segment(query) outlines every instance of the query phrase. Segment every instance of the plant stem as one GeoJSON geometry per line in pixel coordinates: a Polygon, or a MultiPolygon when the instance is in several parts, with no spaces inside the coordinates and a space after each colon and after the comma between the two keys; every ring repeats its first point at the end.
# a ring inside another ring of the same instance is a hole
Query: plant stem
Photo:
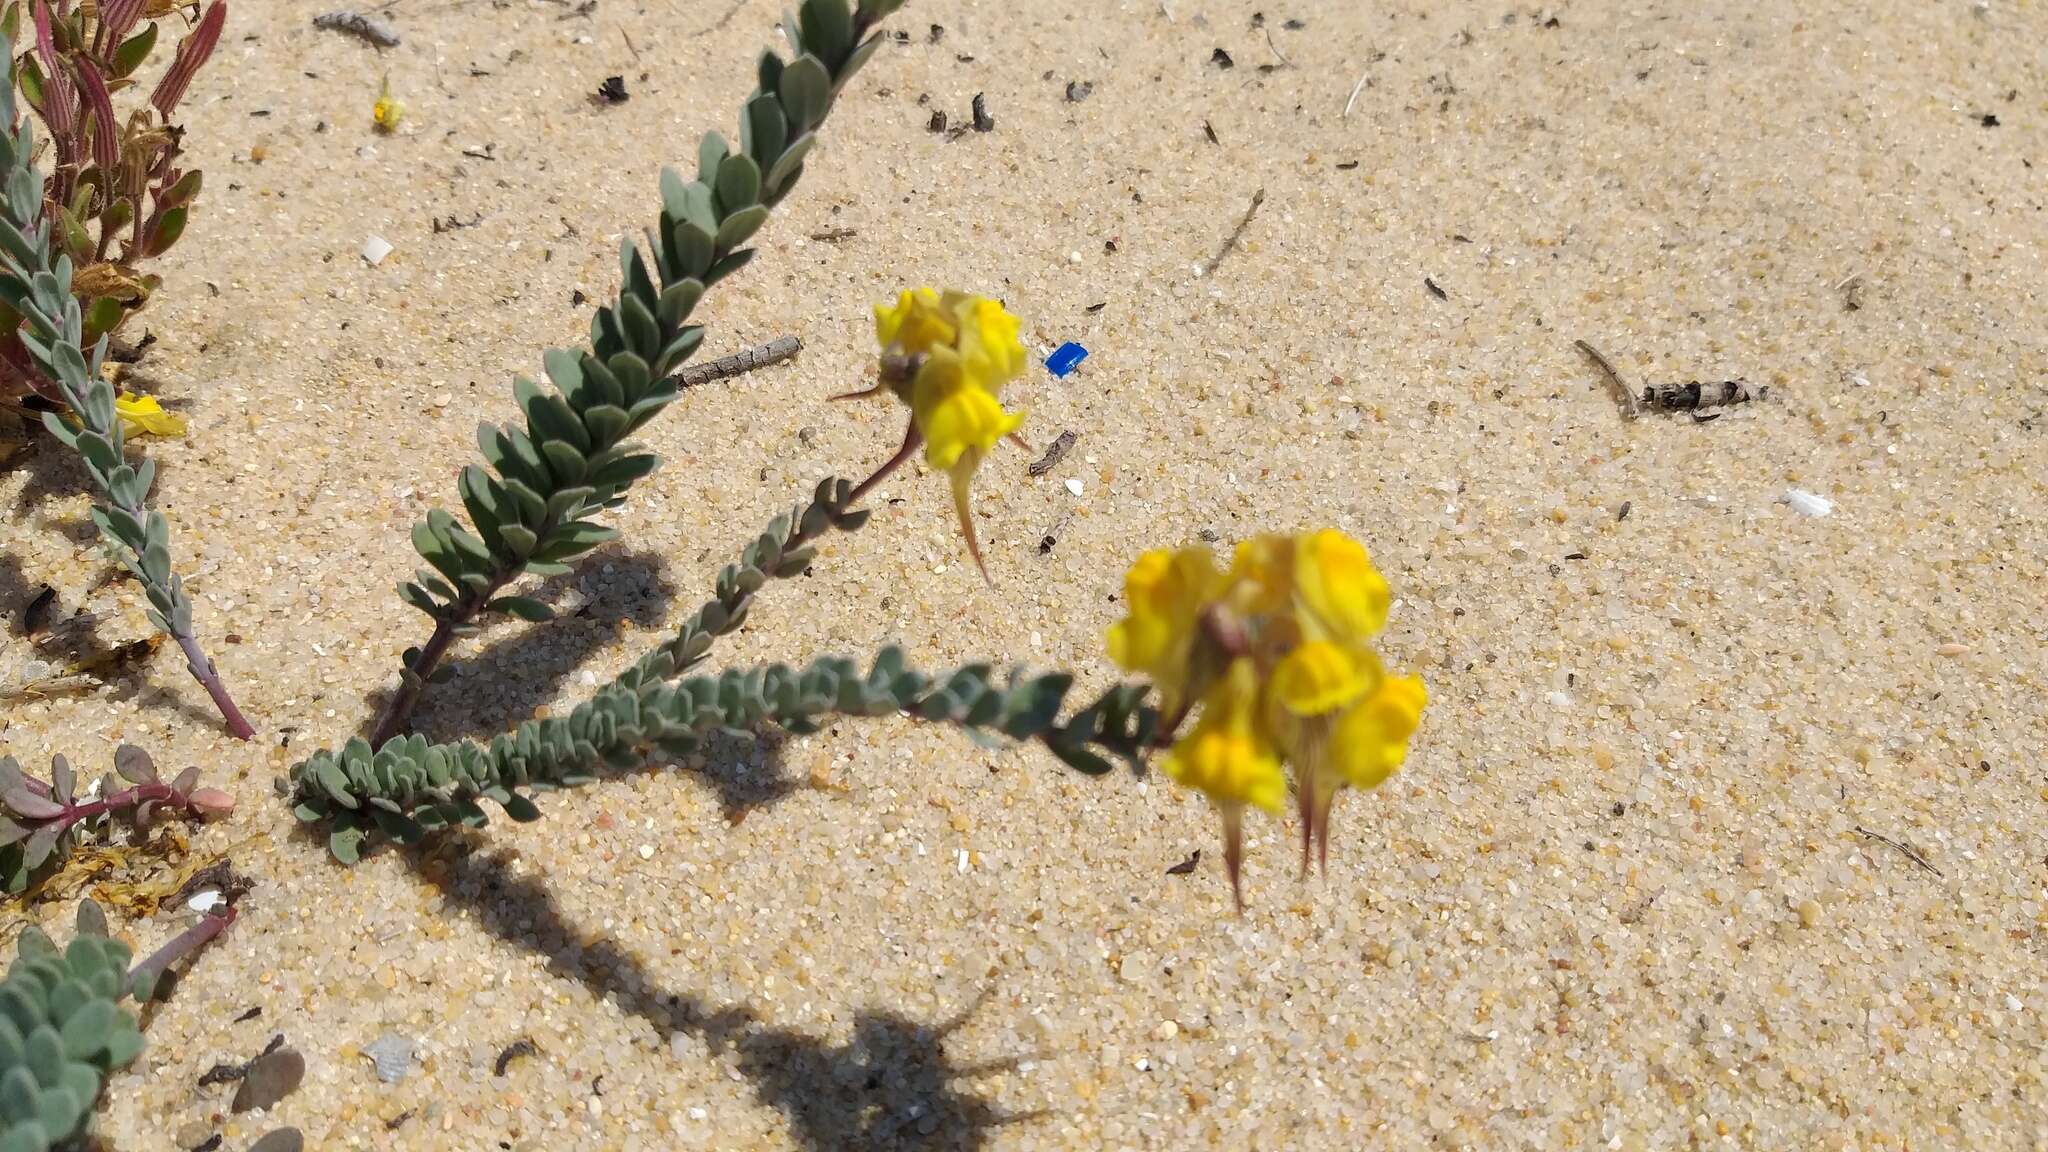
{"type": "MultiPolygon", "coordinates": [[[[438,667],[455,638],[458,621],[441,618],[426,645],[419,649],[413,661],[406,665],[399,686],[378,716],[370,740],[372,747],[380,746],[396,735],[409,718],[428,679],[438,667]]],[[[478,609],[471,609],[460,622],[473,618],[478,609]]],[[[478,608],[488,597],[477,599],[478,608]]]]}
{"type": "Polygon", "coordinates": [[[207,913],[194,925],[163,945],[131,970],[128,978],[131,986],[136,977],[146,971],[152,972],[157,980],[173,964],[190,955],[225,931],[237,919],[238,913],[233,905],[229,905],[217,913],[207,913]]]}
{"type": "Polygon", "coordinates": [[[241,740],[251,739],[256,734],[229,694],[214,665],[202,650],[196,637],[189,634],[175,636],[188,662],[188,671],[205,689],[232,735],[241,740]]]}

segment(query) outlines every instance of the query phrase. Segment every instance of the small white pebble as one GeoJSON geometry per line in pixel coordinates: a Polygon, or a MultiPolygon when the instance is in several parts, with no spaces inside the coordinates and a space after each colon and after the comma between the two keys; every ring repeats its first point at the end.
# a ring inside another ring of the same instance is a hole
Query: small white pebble
{"type": "Polygon", "coordinates": [[[1965,654],[1970,651],[1969,645],[1951,642],[1940,645],[1936,650],[1938,655],[1946,657],[1953,657],[1965,654]]]}
{"type": "Polygon", "coordinates": [[[1811,492],[1797,488],[1787,488],[1780,500],[1791,506],[1797,513],[1809,517],[1818,518],[1830,515],[1834,509],[1834,504],[1831,500],[1811,492]]]}
{"type": "Polygon", "coordinates": [[[1070,477],[1064,481],[1065,486],[1070,493],[1077,497],[1082,496],[1084,491],[1084,486],[1083,481],[1078,478],[1070,477]]]}
{"type": "Polygon", "coordinates": [[[1168,1019],[1163,1021],[1155,1028],[1153,1035],[1157,1040],[1168,1041],[1175,1039],[1179,1032],[1179,1024],[1174,1020],[1168,1019]]]}
{"type": "Polygon", "coordinates": [[[1070,263],[1075,264],[1079,264],[1083,262],[1083,255],[1078,251],[1070,251],[1069,258],[1070,263]]]}
{"type": "Polygon", "coordinates": [[[688,1111],[687,1116],[693,1121],[701,1122],[708,1119],[708,1111],[702,1107],[691,1107],[688,1111]]]}
{"type": "Polygon", "coordinates": [[[393,246],[380,236],[372,235],[364,242],[361,255],[372,267],[379,266],[393,250],[393,246]]]}
{"type": "Polygon", "coordinates": [[[1570,708],[1572,704],[1572,697],[1563,691],[1552,691],[1547,694],[1546,700],[1553,708],[1561,710],[1570,708]]]}
{"type": "Polygon", "coordinates": [[[642,844],[638,849],[638,853],[642,860],[651,860],[655,852],[654,846],[650,844],[642,844]]]}
{"type": "Polygon", "coordinates": [[[2025,1003],[2012,994],[2006,994],[2005,999],[2006,1006],[2010,1011],[2017,1012],[2023,1011],[2025,1007],[2025,1003]]]}
{"type": "Polygon", "coordinates": [[[209,889],[196,894],[187,901],[187,906],[196,912],[204,914],[226,903],[225,898],[216,890],[209,889]]]}

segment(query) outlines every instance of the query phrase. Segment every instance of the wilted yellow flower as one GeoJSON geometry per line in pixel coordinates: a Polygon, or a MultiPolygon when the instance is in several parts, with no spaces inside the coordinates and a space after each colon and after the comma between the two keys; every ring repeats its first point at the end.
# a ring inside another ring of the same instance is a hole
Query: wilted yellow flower
{"type": "Polygon", "coordinates": [[[373,124],[376,129],[387,134],[395,131],[403,117],[403,104],[391,95],[388,75],[382,79],[379,96],[372,110],[373,124]]]}
{"type": "Polygon", "coordinates": [[[1228,574],[1218,572],[1206,548],[1148,552],[1133,565],[1125,579],[1126,616],[1108,632],[1109,655],[1122,667],[1148,675],[1157,689],[1166,732],[1176,729],[1187,701],[1200,696],[1202,709],[1193,729],[1175,743],[1163,762],[1169,777],[1206,793],[1225,815],[1226,861],[1235,894],[1240,873],[1241,813],[1246,804],[1277,811],[1290,765],[1303,823],[1303,869],[1316,845],[1327,852],[1328,816],[1337,793],[1346,787],[1374,788],[1400,767],[1428,696],[1418,677],[1387,677],[1369,639],[1385,626],[1390,591],[1361,544],[1329,529],[1293,536],[1260,535],[1239,545],[1228,574]]]}
{"type": "Polygon", "coordinates": [[[881,383],[840,399],[889,391],[910,407],[911,420],[900,452],[852,491],[855,500],[903,462],[921,443],[928,465],[949,474],[956,513],[972,557],[987,578],[969,512],[970,481],[998,440],[1013,438],[1024,416],[1004,410],[998,398],[999,388],[1021,372],[1026,359],[1017,321],[996,301],[952,291],[942,294],[923,288],[901,292],[895,304],[874,307],[876,335],[884,356],[881,383]]]}
{"type": "Polygon", "coordinates": [[[118,395],[115,402],[115,411],[126,435],[146,435],[171,438],[183,437],[188,429],[184,418],[164,410],[158,400],[152,396],[123,392],[118,395]]]}

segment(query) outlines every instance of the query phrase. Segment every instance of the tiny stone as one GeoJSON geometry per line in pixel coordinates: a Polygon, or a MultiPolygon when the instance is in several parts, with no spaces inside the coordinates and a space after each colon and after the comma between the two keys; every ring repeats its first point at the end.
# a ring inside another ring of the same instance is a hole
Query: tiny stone
{"type": "Polygon", "coordinates": [[[1802,927],[1811,929],[1817,926],[1821,917],[1821,906],[1814,900],[1809,898],[1800,902],[1797,907],[1797,913],[1802,927]]]}
{"type": "Polygon", "coordinates": [[[385,1032],[364,1049],[364,1054],[370,1057],[380,1080],[387,1084],[396,1083],[403,1079],[409,1071],[414,1050],[413,1041],[394,1032],[385,1032]]]}
{"type": "Polygon", "coordinates": [[[1069,477],[1064,482],[1065,486],[1070,493],[1077,497],[1083,495],[1084,487],[1083,481],[1078,478],[1069,477]]]}
{"type": "Polygon", "coordinates": [[[393,246],[380,236],[372,235],[365,240],[361,252],[362,256],[372,267],[379,266],[388,255],[393,251],[393,246]]]}
{"type": "Polygon", "coordinates": [[[653,845],[649,844],[641,844],[638,849],[638,854],[642,860],[651,860],[655,853],[655,849],[653,845]]]}
{"type": "Polygon", "coordinates": [[[1170,1041],[1176,1038],[1180,1030],[1177,1022],[1170,1018],[1161,1022],[1155,1029],[1153,1033],[1154,1038],[1161,1041],[1170,1041]]]}

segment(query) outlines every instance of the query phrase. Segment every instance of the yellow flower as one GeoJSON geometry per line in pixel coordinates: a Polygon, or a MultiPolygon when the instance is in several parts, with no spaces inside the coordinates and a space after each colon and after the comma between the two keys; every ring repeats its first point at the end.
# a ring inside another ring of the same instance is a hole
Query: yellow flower
{"type": "Polygon", "coordinates": [[[1019,337],[1020,323],[997,302],[983,298],[965,298],[957,310],[961,325],[960,350],[966,371],[992,392],[1021,373],[1026,362],[1026,353],[1019,337]]]}
{"type": "Polygon", "coordinates": [[[900,452],[854,489],[849,501],[857,499],[902,463],[922,442],[928,465],[949,475],[955,509],[971,554],[986,580],[987,575],[970,516],[969,501],[972,477],[997,442],[1014,434],[1024,419],[1021,413],[1006,412],[996,396],[1000,387],[1022,371],[1026,355],[1018,336],[1019,322],[995,301],[962,293],[921,288],[901,292],[894,304],[874,307],[876,336],[885,356],[880,384],[839,398],[849,398],[890,391],[911,408],[911,424],[900,452]]]}
{"type": "Polygon", "coordinates": [[[1305,612],[1305,631],[1322,633],[1345,642],[1360,643],[1384,628],[1390,600],[1389,589],[1363,546],[1342,533],[1330,528],[1302,536],[1295,542],[1293,570],[1296,592],[1305,612]]]}
{"type": "Polygon", "coordinates": [[[1237,660],[1205,699],[1201,717],[1192,732],[1169,751],[1162,762],[1162,770],[1175,781],[1202,791],[1220,805],[1247,805],[1278,813],[1287,791],[1279,750],[1258,719],[1258,676],[1250,660],[1237,660]]]}
{"type": "Polygon", "coordinates": [[[1247,805],[1277,814],[1286,796],[1286,782],[1279,751],[1259,721],[1257,672],[1249,658],[1237,660],[1205,699],[1200,719],[1191,733],[1175,744],[1162,760],[1162,770],[1174,781],[1204,792],[1222,813],[1225,830],[1225,861],[1235,898],[1241,908],[1242,812],[1247,805]]]}
{"type": "Polygon", "coordinates": [[[1419,677],[1386,677],[1375,691],[1345,714],[1337,723],[1328,749],[1331,768],[1350,786],[1368,790],[1378,786],[1401,766],[1407,756],[1409,739],[1419,726],[1420,715],[1427,702],[1427,690],[1419,677]]]}
{"type": "Polygon", "coordinates": [[[1377,660],[1369,651],[1355,651],[1327,641],[1311,640],[1298,646],[1279,662],[1272,675],[1271,690],[1275,703],[1292,716],[1311,717],[1331,713],[1352,703],[1369,691],[1381,676],[1377,660]]]}
{"type": "Polygon", "coordinates": [[[1161,711],[1171,722],[1191,696],[1204,690],[1195,658],[1202,611],[1220,595],[1226,583],[1208,548],[1197,546],[1174,551],[1158,550],[1142,554],[1125,576],[1124,593],[1127,615],[1108,630],[1107,645],[1111,659],[1124,669],[1145,674],[1162,696],[1161,711]]]}
{"type": "Polygon", "coordinates": [[[877,343],[886,350],[893,348],[905,356],[926,354],[936,347],[951,347],[958,338],[957,318],[952,311],[944,307],[938,294],[929,288],[901,291],[895,306],[876,305],[875,310],[877,343]]]}
{"type": "Polygon", "coordinates": [[[120,420],[127,435],[146,435],[175,438],[186,435],[187,426],[185,418],[165,411],[155,397],[124,392],[118,395],[115,402],[116,415],[120,420]]]}
{"type": "Polygon", "coordinates": [[[373,123],[376,129],[387,134],[395,131],[403,116],[403,105],[391,95],[388,75],[382,81],[379,97],[373,107],[373,123]]]}
{"type": "Polygon", "coordinates": [[[1338,531],[1326,529],[1294,536],[1260,535],[1238,546],[1228,573],[1220,573],[1206,548],[1148,552],[1133,565],[1125,579],[1126,616],[1108,631],[1108,653],[1120,667],[1147,675],[1159,692],[1163,729],[1171,737],[1190,699],[1202,700],[1195,726],[1173,744],[1163,761],[1168,777],[1207,793],[1224,812],[1228,869],[1236,892],[1243,808],[1278,810],[1290,768],[1302,819],[1304,872],[1317,844],[1327,853],[1329,813],[1344,787],[1374,788],[1400,767],[1428,696],[1419,678],[1387,676],[1368,640],[1385,626],[1391,593],[1363,546],[1338,531]]]}
{"type": "Polygon", "coordinates": [[[998,442],[1021,426],[1023,415],[1005,412],[996,397],[965,369],[960,356],[950,348],[934,349],[914,379],[911,397],[913,421],[925,443],[926,462],[933,468],[949,472],[960,468],[964,461],[969,476],[980,461],[998,442]]]}

